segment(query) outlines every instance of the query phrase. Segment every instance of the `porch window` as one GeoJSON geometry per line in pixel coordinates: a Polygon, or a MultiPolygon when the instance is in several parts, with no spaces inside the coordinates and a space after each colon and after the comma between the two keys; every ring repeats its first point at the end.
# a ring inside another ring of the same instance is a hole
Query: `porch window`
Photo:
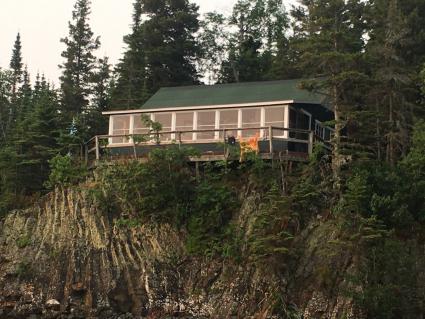
{"type": "Polygon", "coordinates": [[[149,133],[150,128],[147,126],[146,125],[142,119],[143,116],[150,118],[152,116],[149,114],[137,114],[135,115],[134,116],[134,134],[136,135],[141,134],[145,134],[149,133]]]}
{"type": "Polygon", "coordinates": [[[237,137],[238,135],[238,116],[239,110],[237,109],[233,109],[231,110],[222,110],[218,113],[220,113],[220,119],[219,126],[220,132],[220,136],[221,138],[223,134],[221,130],[228,129],[235,129],[226,131],[226,137],[231,136],[237,137]]]}
{"type": "MultiPolygon", "coordinates": [[[[290,113],[289,124],[290,128],[292,128],[300,130],[306,130],[306,131],[310,130],[310,116],[301,111],[290,109],[290,113]]],[[[290,132],[289,136],[291,137],[289,138],[294,138],[304,140],[308,140],[308,134],[304,133],[294,132],[290,132]]]]}
{"type": "MultiPolygon", "coordinates": [[[[214,111],[202,111],[198,112],[198,118],[197,129],[200,130],[214,130],[215,128],[215,116],[216,112],[214,111]]],[[[213,131],[209,132],[198,132],[197,135],[197,139],[200,140],[211,140],[215,138],[215,133],[216,132],[213,131]]]]}
{"type": "MultiPolygon", "coordinates": [[[[252,128],[257,127],[257,128],[261,126],[261,108],[250,108],[248,109],[243,109],[242,112],[242,128],[252,128]]],[[[256,130],[243,130],[242,132],[242,136],[245,137],[251,137],[256,136],[260,137],[260,130],[258,129],[256,130]]]]}
{"type": "Polygon", "coordinates": [[[113,143],[111,144],[116,144],[129,143],[131,137],[123,135],[130,135],[130,115],[118,115],[116,116],[111,116],[112,126],[112,135],[122,135],[124,136],[117,137],[113,137],[111,142],[113,143]]]}
{"type": "MultiPolygon", "coordinates": [[[[285,114],[286,106],[274,106],[270,107],[266,107],[265,110],[265,127],[268,127],[273,126],[271,127],[285,128],[285,114]]],[[[282,137],[286,136],[285,131],[281,130],[280,131],[274,132],[274,136],[278,136],[282,137]]],[[[268,137],[269,133],[268,130],[266,130],[264,135],[268,137]]]]}
{"type": "Polygon", "coordinates": [[[172,113],[156,113],[154,116],[154,120],[155,122],[159,122],[162,126],[162,133],[160,139],[162,141],[171,141],[172,139],[171,133],[164,133],[167,132],[171,132],[172,130],[172,113]]]}
{"type": "MultiPolygon", "coordinates": [[[[177,113],[176,114],[176,131],[189,131],[193,130],[194,116],[194,112],[179,112],[177,113]]],[[[193,139],[193,133],[183,133],[181,136],[182,141],[192,141],[193,139]]],[[[176,139],[178,139],[178,136],[176,136],[176,139]]]]}

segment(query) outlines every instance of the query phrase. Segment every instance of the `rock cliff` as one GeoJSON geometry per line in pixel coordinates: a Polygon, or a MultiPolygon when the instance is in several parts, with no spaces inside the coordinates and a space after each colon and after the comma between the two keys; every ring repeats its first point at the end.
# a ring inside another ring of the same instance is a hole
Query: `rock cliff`
{"type": "MultiPolygon", "coordinates": [[[[330,255],[326,250],[328,243],[339,235],[330,222],[316,218],[294,238],[290,251],[281,264],[255,263],[246,254],[241,261],[236,262],[231,259],[196,257],[187,253],[185,246],[185,231],[166,224],[148,223],[133,227],[118,227],[115,221],[119,214],[104,214],[83,190],[57,190],[26,211],[15,211],[0,223],[0,318],[172,318],[306,318],[357,318],[362,317],[349,296],[350,285],[345,280],[346,274],[354,271],[355,260],[351,251],[344,249],[330,255]]],[[[255,192],[245,192],[241,210],[232,221],[248,236],[259,205],[255,192]]]]}

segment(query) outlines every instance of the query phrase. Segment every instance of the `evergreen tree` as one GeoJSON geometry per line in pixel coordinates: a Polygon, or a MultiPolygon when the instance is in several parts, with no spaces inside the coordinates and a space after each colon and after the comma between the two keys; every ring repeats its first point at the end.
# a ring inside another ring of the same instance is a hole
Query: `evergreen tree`
{"type": "Polygon", "coordinates": [[[371,25],[370,40],[366,51],[374,82],[373,88],[370,93],[371,102],[375,104],[377,121],[376,128],[378,157],[380,158],[385,154],[386,161],[395,166],[396,159],[407,154],[409,142],[409,135],[413,122],[411,110],[418,97],[418,93],[415,87],[414,80],[417,67],[406,60],[407,56],[405,53],[408,49],[412,40],[409,36],[410,32],[407,20],[400,9],[397,0],[375,1],[371,7],[371,25]]]}
{"type": "Polygon", "coordinates": [[[142,20],[142,0],[136,0],[134,4],[134,8],[132,29],[132,33],[124,37],[124,42],[127,46],[127,49],[123,57],[117,66],[115,71],[117,75],[116,85],[112,93],[112,107],[118,109],[127,109],[140,106],[145,102],[148,97],[146,85],[146,59],[144,51],[143,34],[143,29],[141,28],[142,20]]]}
{"type": "Polygon", "coordinates": [[[2,70],[0,67],[0,146],[3,146],[7,142],[9,134],[9,126],[12,109],[12,102],[11,104],[13,93],[13,73],[6,70],[2,70]]]}
{"type": "Polygon", "coordinates": [[[25,117],[18,123],[13,139],[11,140],[11,144],[15,151],[16,162],[15,163],[18,178],[17,182],[20,195],[29,195],[35,192],[43,191],[44,187],[43,184],[48,177],[49,169],[48,161],[56,155],[59,149],[58,140],[60,131],[62,128],[59,116],[59,103],[57,93],[44,81],[41,86],[41,89],[37,98],[32,95],[32,110],[25,113],[25,117]]]}
{"type": "Polygon", "coordinates": [[[32,109],[33,95],[32,89],[30,81],[30,74],[26,65],[22,76],[23,80],[22,84],[17,93],[17,98],[16,102],[17,108],[16,125],[25,118],[32,109]]]}
{"type": "Polygon", "coordinates": [[[142,14],[147,16],[141,27],[143,36],[143,45],[145,54],[146,70],[146,90],[147,94],[154,94],[160,87],[173,86],[189,85],[198,83],[198,76],[195,63],[200,51],[195,38],[195,33],[199,30],[198,11],[198,7],[187,0],[146,0],[142,2],[142,14]]]}
{"type": "Polygon", "coordinates": [[[305,88],[323,92],[328,95],[334,111],[334,122],[335,130],[333,142],[333,167],[335,186],[338,191],[341,187],[341,180],[340,169],[345,160],[343,147],[346,141],[343,137],[344,130],[350,122],[354,112],[362,102],[358,100],[361,95],[361,89],[367,79],[358,67],[360,56],[364,46],[363,40],[364,30],[364,4],[358,0],[300,0],[301,6],[293,10],[292,15],[295,19],[296,31],[298,36],[294,44],[300,53],[300,68],[304,70],[305,76],[314,77],[323,77],[318,81],[311,81],[305,84],[305,88]]]}
{"type": "Polygon", "coordinates": [[[90,0],[77,0],[75,4],[72,16],[72,22],[69,23],[69,36],[60,40],[66,45],[66,50],[62,52],[62,56],[66,61],[60,66],[63,71],[60,78],[62,95],[62,105],[64,116],[67,117],[68,122],[71,122],[73,118],[85,111],[89,104],[89,98],[92,91],[93,81],[93,75],[96,59],[93,53],[99,48],[100,44],[99,38],[94,36],[89,24],[90,6],[90,0]]]}
{"type": "Polygon", "coordinates": [[[200,22],[200,32],[197,40],[201,49],[201,57],[198,62],[199,73],[205,76],[207,80],[207,84],[213,84],[218,81],[223,63],[227,59],[230,42],[230,35],[232,33],[228,30],[227,19],[224,15],[216,12],[212,12],[204,15],[203,19],[200,22]]]}
{"type": "Polygon", "coordinates": [[[87,140],[101,132],[107,131],[108,127],[108,117],[102,115],[102,112],[109,110],[111,101],[111,79],[109,59],[105,56],[103,59],[99,59],[94,75],[94,82],[96,83],[93,89],[93,96],[89,111],[79,117],[83,119],[83,121],[81,130],[85,132],[85,139],[87,140]]]}
{"type": "Polygon", "coordinates": [[[271,70],[274,59],[278,51],[279,43],[283,42],[285,38],[284,32],[288,26],[288,19],[281,0],[239,0],[234,7],[232,15],[229,20],[229,24],[233,29],[237,29],[237,32],[233,33],[229,39],[228,59],[223,63],[220,82],[233,82],[263,80],[272,77],[271,70]]]}
{"type": "Polygon", "coordinates": [[[10,67],[13,73],[13,91],[14,95],[17,91],[18,87],[22,80],[23,69],[22,54],[22,46],[20,33],[18,33],[14,44],[11,61],[10,63],[10,67]]]}
{"type": "Polygon", "coordinates": [[[99,59],[94,74],[94,81],[95,85],[93,91],[93,104],[92,109],[93,109],[99,112],[107,111],[109,108],[110,100],[110,96],[111,66],[109,63],[109,57],[104,57],[103,59],[99,59]]]}

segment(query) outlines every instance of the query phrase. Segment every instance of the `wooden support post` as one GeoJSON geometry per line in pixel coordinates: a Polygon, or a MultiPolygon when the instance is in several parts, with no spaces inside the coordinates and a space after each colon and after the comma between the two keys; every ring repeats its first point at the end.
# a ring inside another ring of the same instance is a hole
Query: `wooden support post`
{"type": "Polygon", "coordinates": [[[270,126],[269,129],[269,151],[272,158],[273,156],[273,127],[270,126]]]}
{"type": "Polygon", "coordinates": [[[133,139],[133,151],[134,159],[137,159],[137,153],[136,144],[134,140],[134,137],[133,139]]]}
{"type": "Polygon", "coordinates": [[[312,155],[313,151],[314,141],[314,132],[312,131],[311,130],[309,134],[309,138],[308,151],[309,155],[312,155]]]}
{"type": "Polygon", "coordinates": [[[96,155],[96,159],[97,161],[100,160],[100,151],[99,138],[97,135],[95,138],[95,143],[96,155]]]}
{"type": "Polygon", "coordinates": [[[224,129],[223,132],[223,138],[224,152],[223,154],[226,161],[227,163],[227,156],[228,158],[227,149],[226,133],[226,129],[224,129]]]}
{"type": "Polygon", "coordinates": [[[200,172],[199,165],[199,161],[197,161],[195,162],[196,178],[197,182],[201,181],[200,180],[200,172]]]}

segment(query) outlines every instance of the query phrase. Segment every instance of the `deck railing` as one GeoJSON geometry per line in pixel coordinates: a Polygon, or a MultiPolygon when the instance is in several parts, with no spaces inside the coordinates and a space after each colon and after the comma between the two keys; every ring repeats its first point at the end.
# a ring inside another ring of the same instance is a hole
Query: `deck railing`
{"type": "Polygon", "coordinates": [[[313,131],[269,126],[268,127],[232,128],[224,129],[190,130],[176,131],[152,132],[141,134],[98,135],[89,140],[84,146],[85,150],[85,159],[87,163],[92,155],[97,162],[102,156],[103,150],[124,147],[132,147],[134,150],[134,157],[138,157],[136,148],[146,146],[155,146],[176,144],[180,146],[185,145],[208,144],[212,143],[223,144],[223,151],[225,155],[229,145],[229,137],[234,137],[237,142],[246,141],[253,137],[251,136],[243,137],[245,131],[257,131],[258,141],[268,141],[268,154],[273,155],[274,151],[273,141],[279,140],[296,143],[307,144],[308,154],[312,153],[314,143],[317,138],[313,131]],[[186,139],[182,137],[190,133],[194,137],[200,134],[209,134],[215,137],[207,140],[203,138],[193,139],[186,139]],[[122,139],[123,143],[112,143],[118,139],[122,139]],[[235,136],[234,132],[237,132],[237,136],[235,136]]]}

